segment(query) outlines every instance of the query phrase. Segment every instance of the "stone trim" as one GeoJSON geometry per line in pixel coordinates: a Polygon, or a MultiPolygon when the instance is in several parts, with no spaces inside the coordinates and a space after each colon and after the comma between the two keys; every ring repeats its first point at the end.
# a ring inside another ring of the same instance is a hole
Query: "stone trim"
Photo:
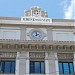
{"type": "Polygon", "coordinates": [[[45,53],[43,52],[30,52],[29,55],[30,58],[45,58],[45,53]]]}
{"type": "Polygon", "coordinates": [[[70,46],[66,45],[65,47],[63,45],[61,46],[60,44],[58,48],[58,45],[39,45],[39,44],[36,45],[36,44],[32,44],[31,46],[30,44],[24,44],[24,45],[22,45],[20,44],[20,45],[19,44],[15,45],[14,43],[13,45],[10,44],[10,46],[8,46],[5,44],[2,45],[2,48],[0,48],[0,50],[2,53],[3,51],[17,52],[17,51],[37,51],[38,52],[38,51],[44,51],[44,52],[47,52],[47,51],[52,51],[52,52],[75,52],[75,46],[73,46],[73,47],[71,45],[70,46]],[[72,47],[72,48],[71,47],[72,47]]]}
{"type": "Polygon", "coordinates": [[[17,20],[21,21],[21,18],[17,17],[0,17],[0,20],[17,20]]]}
{"type": "Polygon", "coordinates": [[[30,30],[28,34],[29,37],[33,40],[41,40],[46,36],[44,32],[40,29],[39,28],[35,29],[35,28],[31,30],[30,30]],[[36,31],[40,32],[41,36],[40,39],[33,38],[32,33],[35,32],[36,31]]]}
{"type": "Polygon", "coordinates": [[[61,59],[65,60],[63,59],[67,59],[71,60],[72,58],[72,61],[74,57],[73,53],[58,53],[57,56],[59,60],[61,59]]]}
{"type": "Polygon", "coordinates": [[[56,45],[75,45],[75,41],[58,41],[46,40],[22,40],[10,39],[0,39],[0,44],[33,44],[31,43],[36,44],[46,44],[49,45],[47,44],[56,45]]]}
{"type": "Polygon", "coordinates": [[[54,41],[27,41],[23,40],[25,41],[21,40],[22,41],[18,40],[0,40],[0,52],[1,50],[3,53],[3,49],[5,51],[15,52],[24,50],[22,51],[42,51],[46,52],[47,51],[60,52],[75,52],[75,47],[74,42],[68,42],[62,41],[58,42],[54,41]]]}
{"type": "Polygon", "coordinates": [[[0,20],[0,26],[6,27],[4,26],[8,27],[12,26],[10,27],[28,27],[32,28],[30,27],[35,28],[36,26],[36,28],[40,27],[38,28],[43,28],[52,27],[54,29],[62,29],[60,28],[65,29],[74,29],[74,24],[62,23],[39,23],[41,24],[37,23],[25,22],[25,23],[18,20],[0,20]]]}
{"type": "Polygon", "coordinates": [[[16,52],[0,52],[0,58],[16,58],[17,54],[16,52]]]}

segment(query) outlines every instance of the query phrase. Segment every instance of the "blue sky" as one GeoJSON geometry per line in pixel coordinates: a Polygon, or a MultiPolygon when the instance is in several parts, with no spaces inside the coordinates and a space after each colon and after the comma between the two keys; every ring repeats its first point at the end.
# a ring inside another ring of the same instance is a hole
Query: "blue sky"
{"type": "Polygon", "coordinates": [[[0,16],[15,17],[22,17],[24,14],[24,10],[26,9],[30,9],[30,7],[34,6],[38,6],[42,8],[42,10],[46,10],[48,12],[49,18],[69,18],[67,19],[72,18],[74,18],[75,14],[74,16],[74,12],[75,8],[74,10],[75,5],[73,4],[75,4],[75,0],[0,0],[0,16]]]}

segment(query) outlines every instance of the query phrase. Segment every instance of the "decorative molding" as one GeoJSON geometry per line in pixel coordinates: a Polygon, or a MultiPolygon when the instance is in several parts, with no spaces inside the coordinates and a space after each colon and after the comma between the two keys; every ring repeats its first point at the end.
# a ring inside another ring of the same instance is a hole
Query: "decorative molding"
{"type": "Polygon", "coordinates": [[[46,49],[46,45],[42,45],[42,49],[46,49]]]}
{"type": "Polygon", "coordinates": [[[23,44],[21,44],[21,48],[24,49],[25,47],[25,45],[23,44]]]}
{"type": "Polygon", "coordinates": [[[12,45],[8,44],[6,45],[7,49],[11,48],[11,46],[12,45]]]}
{"type": "Polygon", "coordinates": [[[38,44],[34,46],[36,47],[34,48],[39,49],[39,45],[38,44]]]}
{"type": "Polygon", "coordinates": [[[73,53],[59,53],[57,54],[58,58],[59,59],[73,59],[74,57],[73,53]]]}
{"type": "Polygon", "coordinates": [[[0,58],[16,58],[17,54],[16,52],[0,52],[0,58]]]}
{"type": "Polygon", "coordinates": [[[52,50],[53,49],[53,45],[49,45],[49,49],[52,50]]]}
{"type": "Polygon", "coordinates": [[[38,28],[37,29],[33,28],[35,29],[31,29],[27,35],[29,36],[31,40],[40,40],[44,39],[44,38],[46,35],[42,30],[38,28]],[[32,33],[36,31],[38,31],[41,35],[41,37],[39,39],[33,38],[32,33]]]}
{"type": "Polygon", "coordinates": [[[0,51],[4,52],[3,51],[3,50],[6,51],[15,52],[25,50],[26,51],[30,50],[31,51],[51,51],[55,52],[53,51],[58,52],[75,52],[75,43],[73,42],[67,42],[63,41],[59,42],[53,41],[28,41],[22,40],[24,41],[20,40],[2,40],[4,41],[0,40],[0,51]]]}
{"type": "Polygon", "coordinates": [[[0,44],[0,48],[2,49],[3,48],[3,44],[0,44]]]}
{"type": "Polygon", "coordinates": [[[33,6],[35,7],[31,7],[28,11],[27,9],[24,13],[25,18],[26,17],[32,17],[30,16],[35,17],[40,17],[47,18],[48,16],[48,12],[43,10],[39,7],[37,6],[33,6]]]}
{"type": "Polygon", "coordinates": [[[74,50],[75,48],[74,44],[73,46],[72,44],[70,47],[71,50],[74,50]]]}
{"type": "Polygon", "coordinates": [[[61,48],[60,45],[57,45],[56,48],[57,49],[59,50],[61,48]]]}
{"type": "Polygon", "coordinates": [[[45,58],[45,53],[41,52],[30,52],[29,55],[30,58],[45,58]]]}
{"type": "Polygon", "coordinates": [[[15,43],[14,48],[18,49],[16,48],[19,48],[19,46],[20,45],[16,44],[15,43]]]}
{"type": "Polygon", "coordinates": [[[29,49],[32,49],[32,45],[30,43],[28,46],[29,49]]]}

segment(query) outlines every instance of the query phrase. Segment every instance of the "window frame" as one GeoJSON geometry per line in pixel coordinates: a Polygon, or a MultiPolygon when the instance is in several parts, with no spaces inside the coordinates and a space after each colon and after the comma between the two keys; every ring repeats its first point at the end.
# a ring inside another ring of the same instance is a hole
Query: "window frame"
{"type": "Polygon", "coordinates": [[[15,74],[15,71],[16,67],[15,69],[16,65],[16,62],[14,61],[4,61],[0,61],[0,68],[1,70],[0,74],[15,74]],[[8,63],[9,62],[10,66],[10,72],[8,73],[5,72],[5,67],[7,62],[8,63]],[[3,73],[2,71],[2,63],[4,63],[3,73]],[[13,68],[13,63],[14,65],[14,72],[13,70],[12,66],[13,68]],[[12,71],[13,71],[13,72],[12,73],[12,71]]]}
{"type": "Polygon", "coordinates": [[[59,61],[58,63],[59,65],[61,62],[62,68],[62,73],[60,73],[60,64],[59,66],[59,74],[65,74],[64,71],[64,63],[67,63],[68,65],[69,73],[66,74],[74,74],[74,66],[73,62],[67,61],[59,61]],[[71,63],[73,67],[72,70],[73,68],[73,73],[71,73],[71,69],[70,65],[71,63]]]}
{"type": "Polygon", "coordinates": [[[31,74],[45,74],[45,62],[43,61],[34,61],[30,61],[30,69],[29,73],[31,74]],[[38,62],[39,62],[40,66],[39,64],[40,68],[40,72],[38,73],[35,72],[35,63],[38,62]],[[44,66],[44,72],[42,73],[42,68],[41,63],[43,62],[44,66]],[[31,62],[33,62],[33,72],[31,72],[31,62]]]}

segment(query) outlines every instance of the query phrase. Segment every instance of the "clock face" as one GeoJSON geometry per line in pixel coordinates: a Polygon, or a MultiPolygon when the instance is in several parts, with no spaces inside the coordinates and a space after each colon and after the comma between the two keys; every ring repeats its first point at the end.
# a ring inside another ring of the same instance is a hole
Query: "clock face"
{"type": "Polygon", "coordinates": [[[37,40],[39,40],[40,39],[42,35],[41,36],[41,32],[37,31],[33,31],[32,33],[32,37],[37,40]]]}

